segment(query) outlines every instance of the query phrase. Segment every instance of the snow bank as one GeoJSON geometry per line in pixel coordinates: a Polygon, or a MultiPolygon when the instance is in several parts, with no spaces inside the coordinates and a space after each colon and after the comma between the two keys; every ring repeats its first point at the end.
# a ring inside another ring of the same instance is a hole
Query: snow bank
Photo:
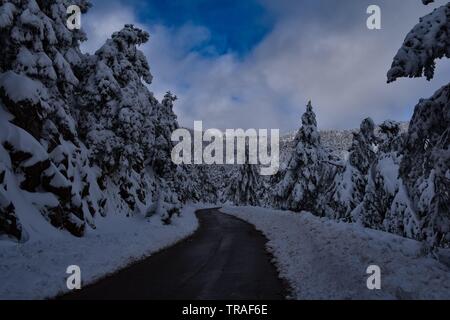
{"type": "Polygon", "coordinates": [[[289,282],[293,290],[292,294],[294,299],[450,299],[450,271],[448,267],[422,253],[422,245],[418,242],[383,232],[363,228],[357,225],[342,223],[315,217],[308,213],[299,214],[252,207],[231,207],[224,207],[221,211],[235,216],[255,225],[258,230],[262,231],[269,240],[267,248],[273,254],[281,276],[289,282]],[[373,291],[367,289],[366,283],[369,276],[366,272],[368,265],[378,265],[381,269],[381,279],[382,289],[373,291]]]}
{"type": "Polygon", "coordinates": [[[197,205],[187,205],[179,218],[174,218],[172,224],[167,226],[162,224],[160,217],[154,217],[149,219],[141,218],[127,218],[120,214],[112,215],[96,220],[97,230],[89,230],[84,238],[76,238],[65,232],[59,232],[50,237],[20,244],[10,241],[0,241],[0,299],[42,299],[52,297],[67,291],[66,284],[66,270],[69,265],[80,265],[83,285],[91,283],[132,263],[147,257],[160,250],[170,246],[194,233],[199,225],[194,213],[203,206],[197,205]]]}

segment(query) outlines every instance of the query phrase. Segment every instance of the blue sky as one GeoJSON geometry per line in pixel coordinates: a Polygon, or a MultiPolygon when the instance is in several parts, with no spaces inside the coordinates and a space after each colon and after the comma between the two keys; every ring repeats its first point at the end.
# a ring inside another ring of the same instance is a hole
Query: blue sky
{"type": "MultiPolygon", "coordinates": [[[[240,56],[244,56],[269,33],[274,24],[274,16],[257,0],[157,0],[134,0],[122,1],[113,1],[113,6],[120,5],[131,9],[139,22],[149,25],[163,25],[169,28],[179,28],[187,24],[203,26],[210,31],[211,37],[208,41],[194,48],[203,55],[220,55],[232,52],[240,56]]],[[[94,6],[91,12],[97,12],[98,8],[107,7],[111,1],[101,0],[93,0],[94,6]]]]}
{"type": "MultiPolygon", "coordinates": [[[[142,9],[138,11],[140,20],[150,24],[161,24],[171,27],[179,27],[189,23],[207,27],[211,33],[211,37],[210,42],[204,45],[212,46],[217,54],[223,54],[229,51],[235,52],[241,55],[248,53],[254,45],[260,42],[271,29],[273,25],[273,19],[268,11],[259,3],[255,0],[223,0],[219,1],[203,0],[174,0],[170,1],[136,1],[138,7],[142,9]]],[[[202,47],[198,47],[197,50],[205,49],[202,47]]]]}
{"type": "Polygon", "coordinates": [[[148,58],[155,79],[150,88],[159,99],[167,89],[175,92],[179,98],[175,109],[183,126],[192,126],[194,120],[204,120],[205,127],[230,128],[278,128],[284,132],[297,129],[307,100],[312,99],[321,128],[355,128],[365,117],[370,116],[377,122],[389,119],[403,121],[409,119],[419,98],[428,97],[441,86],[447,83],[450,66],[448,62],[440,62],[435,81],[428,82],[423,79],[406,79],[390,85],[386,85],[386,73],[407,32],[417,23],[419,18],[447,1],[438,0],[436,4],[426,7],[417,0],[172,0],[108,0],[92,0],[93,7],[82,22],[90,40],[83,47],[92,53],[114,32],[127,23],[133,23],[150,32],[150,42],[141,48],[148,58]],[[382,30],[372,32],[366,28],[366,9],[371,4],[378,4],[382,10],[382,30]]]}

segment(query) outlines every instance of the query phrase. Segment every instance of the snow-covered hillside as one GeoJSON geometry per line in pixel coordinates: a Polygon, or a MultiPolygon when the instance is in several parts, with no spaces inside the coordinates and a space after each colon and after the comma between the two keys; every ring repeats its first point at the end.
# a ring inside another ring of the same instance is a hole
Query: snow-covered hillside
{"type": "MultiPolygon", "coordinates": [[[[222,212],[235,216],[252,224],[268,238],[267,249],[272,253],[281,276],[288,281],[292,288],[292,299],[448,299],[450,295],[450,265],[446,265],[435,260],[422,251],[423,247],[421,243],[387,233],[364,228],[355,224],[341,223],[323,218],[316,217],[309,213],[297,213],[252,207],[230,207],[221,208],[222,212]],[[369,276],[366,272],[369,265],[378,265],[381,269],[381,290],[369,290],[366,285],[369,276]]],[[[450,250],[442,251],[450,258],[450,250]]]]}
{"type": "Polygon", "coordinates": [[[120,213],[97,220],[97,230],[88,232],[83,238],[71,237],[68,233],[52,231],[50,226],[46,229],[40,227],[44,233],[23,244],[19,244],[8,241],[0,241],[0,299],[41,299],[50,298],[68,291],[66,284],[67,277],[66,270],[70,265],[78,265],[81,270],[82,286],[87,285],[125,267],[130,264],[143,259],[187,237],[196,231],[198,223],[194,213],[202,205],[186,205],[179,218],[174,219],[172,225],[168,226],[163,224],[159,217],[134,219],[130,220],[120,213]]]}

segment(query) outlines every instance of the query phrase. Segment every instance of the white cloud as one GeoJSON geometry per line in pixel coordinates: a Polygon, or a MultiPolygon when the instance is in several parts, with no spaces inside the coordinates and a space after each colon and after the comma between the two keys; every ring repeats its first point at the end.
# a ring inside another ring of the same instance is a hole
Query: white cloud
{"type": "Polygon", "coordinates": [[[95,7],[82,18],[82,27],[88,36],[88,41],[82,44],[82,51],[85,52],[93,53],[103,45],[106,40],[111,37],[112,33],[121,30],[125,24],[131,23],[132,24],[139,25],[134,13],[131,8],[118,4],[120,3],[111,2],[111,4],[107,6],[95,7]]]}
{"type": "MultiPolygon", "coordinates": [[[[448,63],[442,63],[436,81],[428,83],[422,79],[404,80],[387,86],[385,76],[390,64],[406,33],[423,14],[429,12],[431,8],[422,8],[420,3],[405,6],[403,1],[382,1],[383,31],[370,31],[365,28],[365,10],[350,10],[348,19],[339,19],[334,23],[310,19],[306,22],[298,17],[298,8],[288,7],[286,0],[278,3],[267,0],[269,8],[277,12],[278,20],[273,30],[247,57],[239,58],[233,54],[215,55],[204,55],[195,50],[200,46],[206,51],[214,52],[214,48],[204,48],[212,35],[206,28],[189,24],[176,28],[168,28],[162,25],[140,26],[151,32],[151,40],[141,49],[146,53],[155,79],[150,88],[159,98],[166,90],[171,90],[178,95],[176,110],[183,125],[192,126],[194,120],[203,120],[207,127],[230,128],[242,127],[269,128],[279,128],[283,131],[298,128],[301,114],[308,99],[312,98],[319,120],[319,126],[329,128],[357,127],[363,118],[371,115],[377,122],[389,118],[405,121],[412,113],[413,107],[419,98],[429,96],[449,79],[444,78],[450,69],[448,63]],[[359,24],[354,22],[360,11],[362,16],[359,24]]],[[[86,47],[91,51],[99,46],[113,31],[117,31],[126,23],[138,24],[138,20],[130,8],[115,4],[104,10],[97,10],[86,19],[87,32],[90,40],[86,47]]]]}

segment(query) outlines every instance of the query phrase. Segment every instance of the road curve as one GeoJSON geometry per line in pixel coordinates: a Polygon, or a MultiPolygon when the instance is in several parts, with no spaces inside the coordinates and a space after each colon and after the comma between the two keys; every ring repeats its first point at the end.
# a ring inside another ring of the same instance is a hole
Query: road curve
{"type": "Polygon", "coordinates": [[[287,296],[287,292],[282,282],[278,277],[275,267],[270,263],[270,257],[265,250],[266,238],[251,225],[231,216],[220,213],[216,208],[197,211],[200,224],[199,230],[190,238],[168,249],[162,251],[117,273],[81,290],[61,297],[61,299],[76,300],[126,300],[130,299],[145,300],[278,300],[283,299],[287,296]]]}

